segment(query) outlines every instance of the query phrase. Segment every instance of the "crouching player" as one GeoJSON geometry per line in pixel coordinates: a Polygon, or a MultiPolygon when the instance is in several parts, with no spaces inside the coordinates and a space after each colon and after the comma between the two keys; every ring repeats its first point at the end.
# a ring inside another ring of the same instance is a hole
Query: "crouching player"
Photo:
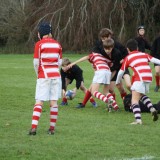
{"type": "MultiPolygon", "coordinates": [[[[131,102],[132,94],[127,94],[124,98],[123,102],[124,106],[124,110],[128,112],[134,112],[132,111],[131,102]]],[[[143,101],[143,103],[140,99],[139,103],[140,109],[142,113],[145,112],[146,113],[150,112],[150,111],[148,107],[148,101],[143,101]]],[[[153,106],[158,112],[159,114],[160,112],[160,101],[159,101],[155,104],[153,104],[153,106]]]]}
{"type": "MultiPolygon", "coordinates": [[[[73,65],[69,70],[65,71],[65,67],[70,64],[71,64],[71,62],[68,58],[64,58],[62,61],[62,67],[60,73],[61,71],[62,85],[62,101],[61,105],[64,106],[64,105],[68,105],[66,94],[67,86],[72,83],[75,78],[76,83],[76,87],[73,89],[73,93],[72,98],[74,98],[76,94],[78,88],[79,90],[79,88],[85,93],[87,92],[87,88],[84,85],[83,70],[77,65],[73,65]]],[[[95,101],[92,97],[90,97],[90,101],[93,107],[97,107],[97,105],[95,101]]]]}
{"type": "Polygon", "coordinates": [[[153,121],[157,121],[158,119],[157,111],[156,110],[153,106],[150,100],[146,95],[147,92],[149,92],[149,86],[152,80],[152,73],[151,69],[149,65],[149,62],[160,64],[160,60],[154,58],[148,54],[138,51],[138,44],[136,40],[132,39],[129,39],[126,45],[129,54],[124,60],[121,68],[118,74],[116,82],[117,86],[120,82],[120,80],[121,80],[125,70],[126,69],[129,67],[133,70],[132,83],[131,89],[132,93],[132,101],[131,106],[134,114],[135,120],[132,124],[142,124],[141,116],[141,112],[139,104],[139,100],[140,100],[145,104],[147,104],[147,106],[149,109],[152,115],[153,119],[153,121]]]}

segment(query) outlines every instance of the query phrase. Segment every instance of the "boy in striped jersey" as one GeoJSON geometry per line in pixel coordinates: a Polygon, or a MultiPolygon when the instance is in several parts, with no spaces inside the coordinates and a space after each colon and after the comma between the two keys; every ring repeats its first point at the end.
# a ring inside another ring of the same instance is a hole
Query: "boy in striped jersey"
{"type": "MultiPolygon", "coordinates": [[[[109,93],[109,86],[111,78],[111,76],[110,65],[112,64],[111,60],[107,59],[102,55],[101,54],[92,52],[92,53],[87,56],[83,57],[80,59],[68,65],[67,68],[72,68],[72,66],[80,62],[87,60],[92,64],[95,71],[95,72],[92,83],[89,89],[86,93],[85,96],[84,101],[87,102],[91,96],[93,96],[111,105],[113,105],[112,106],[114,110],[118,110],[119,108],[111,93],[109,93]],[[100,85],[103,85],[104,87],[103,92],[104,90],[104,94],[100,93],[99,90],[100,85]]],[[[114,46],[114,42],[113,39],[108,39],[103,43],[106,53],[106,54],[112,50],[114,46]]],[[[81,108],[85,107],[83,106],[79,107],[81,108]]]]}
{"type": "MultiPolygon", "coordinates": [[[[113,37],[113,31],[107,28],[102,28],[99,33],[99,38],[96,42],[92,50],[94,52],[102,54],[106,58],[111,60],[113,64],[111,68],[110,68],[113,76],[112,77],[110,85],[110,89],[109,90],[112,94],[116,100],[116,95],[114,90],[115,88],[115,83],[117,76],[118,72],[120,69],[123,59],[128,55],[128,51],[127,50],[122,44],[115,40],[114,41],[114,47],[111,52],[111,54],[106,54],[103,45],[103,41],[104,41],[113,37]]],[[[126,88],[130,91],[131,84],[129,70],[126,70],[123,76],[124,80],[126,84],[126,88]]],[[[127,94],[127,93],[124,86],[122,82],[121,82],[119,86],[118,85],[118,89],[120,93],[122,100],[127,94]]]]}
{"type": "Polygon", "coordinates": [[[133,69],[132,84],[131,88],[132,94],[132,101],[131,106],[134,114],[135,120],[132,124],[142,124],[141,116],[141,112],[139,104],[139,100],[140,100],[145,104],[146,104],[150,111],[152,115],[153,119],[153,121],[157,121],[158,119],[157,111],[156,111],[151,102],[149,98],[149,97],[146,96],[146,93],[149,92],[149,86],[152,80],[152,73],[151,69],[149,65],[149,62],[160,64],[160,60],[154,58],[148,54],[138,51],[138,44],[136,40],[132,39],[129,39],[127,43],[127,49],[129,53],[129,54],[124,60],[121,68],[119,72],[117,77],[116,84],[119,85],[120,81],[121,80],[123,75],[126,68],[131,67],[132,71],[133,69]]]}
{"type": "Polygon", "coordinates": [[[59,68],[62,62],[62,48],[60,44],[55,40],[52,38],[51,30],[51,26],[47,23],[42,23],[39,27],[38,32],[38,36],[40,40],[36,43],[34,51],[34,68],[37,76],[36,93],[35,98],[36,102],[34,107],[33,109],[32,124],[30,132],[29,130],[29,135],[36,135],[36,132],[38,124],[42,111],[43,102],[46,101],[50,101],[50,126],[48,132],[48,134],[54,134],[55,130],[56,121],[57,121],[58,112],[58,108],[57,101],[61,94],[59,90],[61,83],[61,77],[59,72],[59,68]]]}

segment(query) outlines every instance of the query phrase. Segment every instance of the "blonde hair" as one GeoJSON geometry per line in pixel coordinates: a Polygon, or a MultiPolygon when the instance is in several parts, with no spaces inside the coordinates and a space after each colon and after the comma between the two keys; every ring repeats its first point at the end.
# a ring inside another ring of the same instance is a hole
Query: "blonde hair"
{"type": "Polygon", "coordinates": [[[62,66],[66,66],[72,63],[71,62],[68,58],[63,58],[62,62],[62,66]]]}

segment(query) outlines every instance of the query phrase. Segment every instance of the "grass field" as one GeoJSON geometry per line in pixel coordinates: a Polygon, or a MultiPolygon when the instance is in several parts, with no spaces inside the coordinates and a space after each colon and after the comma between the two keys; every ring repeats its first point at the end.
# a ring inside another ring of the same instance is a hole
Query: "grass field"
{"type": "MultiPolygon", "coordinates": [[[[47,130],[49,126],[49,106],[46,102],[39,124],[38,130],[36,136],[28,136],[27,134],[31,126],[31,119],[34,101],[36,77],[33,68],[32,59],[32,55],[0,55],[0,160],[134,160],[151,159],[156,160],[160,159],[160,121],[153,122],[149,113],[142,113],[143,126],[135,126],[128,124],[134,120],[133,114],[125,112],[123,109],[122,101],[116,89],[117,97],[117,101],[122,111],[108,113],[105,109],[105,104],[97,100],[99,107],[93,108],[90,103],[87,104],[85,109],[76,109],[75,106],[83,99],[83,92],[78,91],[77,96],[74,100],[70,101],[68,106],[63,107],[59,106],[59,115],[57,123],[55,135],[47,135],[47,130]]],[[[88,88],[92,80],[93,72],[91,66],[88,62],[84,62],[79,65],[84,70],[85,86],[88,88]]],[[[154,81],[152,86],[151,86],[149,95],[153,103],[156,103],[160,98],[160,93],[153,93],[154,81]]],[[[64,54],[64,57],[68,57],[73,61],[85,55],[68,54],[64,54]]],[[[69,86],[69,89],[73,89],[75,82],[74,84],[69,86]]]]}

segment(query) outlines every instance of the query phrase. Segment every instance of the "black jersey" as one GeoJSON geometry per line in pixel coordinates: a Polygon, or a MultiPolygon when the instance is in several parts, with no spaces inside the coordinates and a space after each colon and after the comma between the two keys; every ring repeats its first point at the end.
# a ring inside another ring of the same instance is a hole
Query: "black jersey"
{"type": "Polygon", "coordinates": [[[66,72],[65,73],[62,69],[62,67],[60,71],[62,80],[62,89],[66,90],[66,87],[65,78],[67,78],[71,80],[70,85],[75,78],[76,82],[76,87],[78,90],[80,86],[82,81],[84,81],[83,78],[83,70],[77,65],[73,65],[72,68],[71,68],[66,72]]]}
{"type": "Polygon", "coordinates": [[[151,50],[151,47],[148,41],[142,36],[139,36],[134,39],[138,42],[138,50],[142,52],[145,52],[145,49],[151,50]]]}
{"type": "Polygon", "coordinates": [[[152,45],[151,51],[151,55],[156,58],[159,59],[160,59],[160,37],[159,37],[155,39],[152,45]]]}
{"type": "Polygon", "coordinates": [[[103,47],[103,42],[101,41],[97,41],[95,45],[92,50],[93,52],[102,54],[104,57],[112,61],[113,65],[113,66],[110,67],[111,71],[117,70],[115,71],[118,71],[119,70],[121,66],[120,62],[128,53],[126,49],[118,42],[115,42],[114,48],[113,48],[111,53],[111,57],[108,56],[105,51],[103,47]]]}
{"type": "MultiPolygon", "coordinates": [[[[104,57],[108,58],[106,55],[106,54],[103,47],[103,42],[100,40],[96,41],[96,42],[92,50],[92,52],[99,53],[103,55],[104,57]]],[[[114,40],[114,44],[115,42],[114,47],[115,48],[119,50],[123,60],[128,54],[128,52],[126,48],[120,43],[114,40]]]]}

